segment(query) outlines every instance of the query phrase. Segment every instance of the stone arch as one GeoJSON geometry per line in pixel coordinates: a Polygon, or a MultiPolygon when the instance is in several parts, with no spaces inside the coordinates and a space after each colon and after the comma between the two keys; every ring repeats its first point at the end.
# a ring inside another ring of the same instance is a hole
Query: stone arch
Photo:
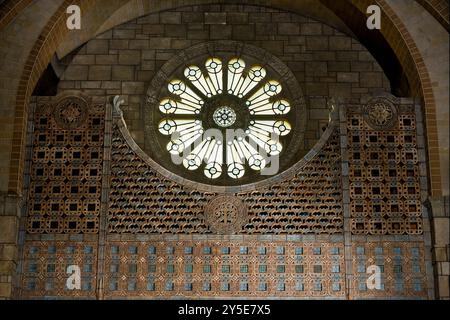
{"type": "Polygon", "coordinates": [[[22,10],[28,6],[30,3],[31,5],[32,0],[22,0],[18,1],[12,0],[9,0],[5,1],[0,9],[0,30],[2,29],[12,21],[16,16],[20,14],[22,10]]]}
{"type": "MultiPolygon", "coordinates": [[[[26,104],[34,86],[56,50],[60,42],[67,37],[67,30],[64,26],[65,8],[69,1],[65,1],[49,21],[40,36],[29,56],[22,75],[16,98],[16,106],[12,152],[9,180],[9,192],[20,193],[21,179],[23,152],[24,131],[26,115],[26,104]]],[[[416,47],[413,39],[409,36],[407,31],[386,1],[378,0],[377,2],[383,10],[386,21],[391,22],[397,32],[384,35],[397,55],[404,55],[404,68],[410,71],[412,87],[416,89],[424,98],[426,114],[426,121],[429,133],[428,140],[430,146],[429,153],[429,158],[433,160],[433,167],[430,172],[433,195],[439,195],[441,191],[439,149],[435,147],[437,142],[437,135],[435,109],[435,102],[428,73],[422,58],[416,47]]],[[[103,16],[110,14],[105,8],[117,8],[127,3],[119,0],[112,2],[108,2],[108,6],[104,6],[102,1],[78,1],[83,10],[89,11],[90,9],[103,12],[103,16]]],[[[349,3],[363,13],[370,1],[357,1],[351,0],[349,3]]],[[[175,8],[185,4],[192,4],[191,0],[171,6],[175,8]]],[[[136,11],[142,14],[142,6],[137,2],[132,2],[141,10],[136,11]]],[[[162,1],[156,3],[154,8],[162,8],[162,1]]],[[[296,11],[294,6],[290,5],[287,10],[296,11]]],[[[320,0],[324,3],[329,5],[330,1],[320,0]]],[[[271,5],[270,1],[263,1],[267,5],[271,5]]],[[[350,18],[343,15],[340,20],[350,18]]]]}
{"type": "Polygon", "coordinates": [[[448,31],[450,31],[449,24],[449,2],[444,0],[417,0],[417,2],[425,8],[438,22],[448,31]]]}

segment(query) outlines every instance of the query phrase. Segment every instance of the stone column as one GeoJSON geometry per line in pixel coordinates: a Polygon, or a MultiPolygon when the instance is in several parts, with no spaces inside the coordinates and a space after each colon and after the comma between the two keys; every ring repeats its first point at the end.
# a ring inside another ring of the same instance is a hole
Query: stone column
{"type": "Polygon", "coordinates": [[[12,295],[13,281],[18,261],[17,247],[18,237],[18,230],[21,198],[19,196],[2,193],[0,196],[0,300],[6,299],[10,299],[12,295]]]}
{"type": "Polygon", "coordinates": [[[435,197],[429,199],[429,205],[432,213],[431,216],[432,238],[433,244],[432,251],[435,277],[436,299],[450,300],[450,289],[449,291],[450,281],[449,273],[450,265],[450,204],[450,196],[445,196],[443,197],[435,197]]]}

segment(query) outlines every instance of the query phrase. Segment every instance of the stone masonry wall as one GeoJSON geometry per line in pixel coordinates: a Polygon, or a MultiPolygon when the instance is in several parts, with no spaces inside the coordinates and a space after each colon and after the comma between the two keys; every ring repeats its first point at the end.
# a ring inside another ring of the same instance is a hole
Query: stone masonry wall
{"type": "Polygon", "coordinates": [[[66,60],[72,59],[59,85],[59,91],[77,89],[93,96],[122,95],[125,100],[124,115],[131,133],[133,137],[139,145],[144,146],[143,105],[145,101],[145,93],[150,82],[162,65],[178,52],[198,43],[214,40],[232,40],[245,42],[264,48],[285,62],[298,79],[304,94],[309,111],[308,131],[305,139],[308,147],[312,147],[320,136],[322,128],[328,121],[327,97],[341,97],[354,102],[365,96],[381,90],[389,91],[389,82],[378,64],[367,50],[356,40],[320,22],[291,13],[263,7],[240,5],[205,5],[186,7],[176,10],[152,14],[129,22],[105,33],[90,41],[77,52],[69,56],[66,60]]]}
{"type": "Polygon", "coordinates": [[[17,266],[17,232],[19,221],[19,198],[12,195],[0,194],[0,300],[10,297],[12,290],[12,278],[17,266]]]}

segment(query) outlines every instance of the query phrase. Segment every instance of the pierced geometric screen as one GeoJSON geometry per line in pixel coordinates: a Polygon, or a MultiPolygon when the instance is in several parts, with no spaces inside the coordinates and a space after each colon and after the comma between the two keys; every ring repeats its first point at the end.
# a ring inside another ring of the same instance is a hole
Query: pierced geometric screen
{"type": "MultiPolygon", "coordinates": [[[[373,128],[365,118],[363,114],[356,112],[348,112],[348,127],[350,196],[351,228],[353,234],[371,234],[375,235],[392,234],[422,234],[422,224],[419,177],[419,165],[415,117],[413,109],[399,114],[392,125],[383,130],[373,128]]],[[[381,122],[380,118],[387,109],[382,109],[378,114],[378,126],[381,122]]],[[[387,114],[385,118],[391,120],[391,115],[387,114]]]]}
{"type": "Polygon", "coordinates": [[[64,233],[74,234],[83,233],[98,233],[103,158],[104,122],[105,115],[104,106],[100,105],[90,106],[81,98],[69,97],[53,105],[49,104],[38,105],[34,118],[34,125],[32,155],[30,170],[30,181],[28,199],[28,209],[27,232],[45,234],[64,233]]]}
{"type": "Polygon", "coordinates": [[[310,233],[317,234],[328,234],[341,233],[343,229],[343,216],[341,182],[340,147],[338,133],[333,133],[318,154],[298,171],[295,176],[280,183],[276,183],[265,189],[259,189],[251,192],[237,193],[248,207],[249,223],[243,227],[247,234],[306,234],[310,233]]]}
{"type": "Polygon", "coordinates": [[[347,247],[343,236],[344,204],[340,134],[334,124],[312,151],[285,175],[274,177],[270,184],[255,185],[255,190],[223,194],[190,188],[162,175],[131,141],[121,119],[116,113],[110,126],[103,106],[90,107],[81,99],[74,98],[53,104],[39,104],[35,113],[30,156],[30,176],[26,223],[27,233],[23,240],[20,277],[16,295],[26,298],[59,297],[104,298],[140,297],[147,298],[199,297],[310,298],[352,298],[396,297],[425,298],[429,296],[431,286],[427,276],[427,249],[423,242],[419,180],[418,133],[414,110],[407,106],[399,113],[390,106],[376,104],[369,115],[362,113],[360,108],[348,108],[349,200],[351,236],[347,247]],[[381,272],[379,289],[368,288],[369,272],[374,266],[381,272]],[[67,286],[71,267],[80,271],[80,288],[73,290],[67,286]],[[106,215],[106,232],[98,234],[101,211],[106,215]],[[106,186],[103,205],[100,211],[102,187],[106,186]],[[103,170],[103,153],[110,161],[104,162],[108,167],[103,170]],[[399,235],[385,240],[383,235],[399,235]]]}
{"type": "MultiPolygon", "coordinates": [[[[111,183],[108,216],[108,229],[110,233],[153,234],[201,234],[212,233],[205,220],[205,207],[218,194],[188,189],[161,176],[134,152],[123,137],[118,128],[114,128],[112,150],[111,183]]],[[[242,228],[235,232],[245,234],[302,234],[337,233],[342,232],[343,221],[340,179],[340,147],[337,134],[333,134],[317,156],[301,168],[293,177],[258,190],[236,194],[248,211],[248,216],[242,228]]]]}

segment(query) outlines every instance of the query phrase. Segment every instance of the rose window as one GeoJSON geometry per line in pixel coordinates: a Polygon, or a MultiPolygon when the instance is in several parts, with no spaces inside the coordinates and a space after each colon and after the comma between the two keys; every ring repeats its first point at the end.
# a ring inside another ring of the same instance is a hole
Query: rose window
{"type": "Polygon", "coordinates": [[[160,101],[159,108],[164,117],[159,123],[158,128],[160,133],[171,138],[165,147],[171,155],[181,157],[183,166],[188,170],[203,170],[203,174],[210,179],[217,179],[224,173],[235,180],[244,176],[246,170],[262,171],[270,162],[272,157],[279,156],[283,149],[279,137],[288,135],[292,129],[290,123],[285,119],[291,108],[290,103],[282,97],[282,86],[277,80],[267,79],[266,68],[256,65],[248,67],[242,58],[234,58],[224,64],[221,59],[215,57],[207,59],[203,70],[194,64],[185,68],[183,79],[171,79],[167,86],[169,95],[160,101]]]}

